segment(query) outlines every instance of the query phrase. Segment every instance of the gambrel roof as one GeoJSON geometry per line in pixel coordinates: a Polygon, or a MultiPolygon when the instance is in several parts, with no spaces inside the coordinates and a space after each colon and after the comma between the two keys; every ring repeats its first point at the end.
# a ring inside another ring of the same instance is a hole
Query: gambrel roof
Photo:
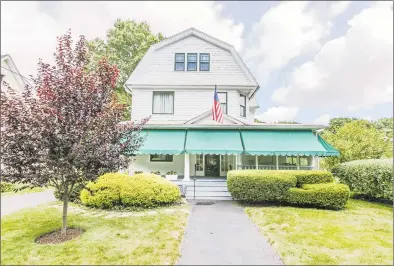
{"type": "MultiPolygon", "coordinates": [[[[172,60],[175,52],[167,54],[165,58],[155,59],[162,50],[172,45],[177,45],[177,43],[189,37],[195,37],[212,45],[224,50],[233,57],[234,66],[240,69],[240,73],[242,73],[243,79],[238,82],[231,80],[233,75],[228,75],[228,84],[222,84],[218,83],[218,85],[225,85],[246,86],[258,88],[259,84],[254,77],[235,49],[234,46],[198,30],[193,27],[172,36],[158,43],[151,46],[144,57],[126,82],[126,86],[151,85],[159,85],[155,83],[148,84],[151,82],[160,82],[151,78],[152,77],[156,77],[154,71],[159,71],[162,66],[163,62],[168,62],[172,69],[168,73],[167,77],[161,76],[160,77],[164,86],[168,80],[180,73],[173,73],[173,64],[167,61],[172,60]],[[148,72],[151,71],[148,78],[148,72]]],[[[189,85],[193,84],[202,86],[208,84],[200,84],[190,80],[190,83],[182,84],[172,84],[175,85],[189,85]]],[[[223,76],[223,73],[204,73],[200,72],[199,75],[209,74],[214,75],[223,76]]],[[[196,51],[191,49],[189,52],[204,52],[204,50],[196,51]]],[[[216,60],[216,64],[220,64],[222,63],[216,60]]]]}

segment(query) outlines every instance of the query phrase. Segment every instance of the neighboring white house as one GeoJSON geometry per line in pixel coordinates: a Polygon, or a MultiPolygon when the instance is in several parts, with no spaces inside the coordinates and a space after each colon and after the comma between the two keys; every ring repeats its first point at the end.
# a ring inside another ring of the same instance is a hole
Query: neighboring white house
{"type": "Polygon", "coordinates": [[[318,125],[302,125],[254,124],[255,111],[259,108],[256,99],[256,93],[259,89],[259,85],[233,46],[192,28],[152,45],[125,84],[126,90],[132,94],[132,120],[140,120],[151,115],[151,117],[144,130],[147,134],[147,139],[135,156],[131,156],[129,172],[140,171],[148,172],[159,171],[163,175],[170,171],[176,171],[180,179],[189,180],[191,176],[224,177],[230,169],[318,169],[318,156],[335,156],[339,153],[317,135],[315,131],[325,127],[318,125]],[[223,125],[211,119],[215,84],[217,89],[222,108],[225,114],[223,125]]]}
{"type": "Polygon", "coordinates": [[[18,70],[14,62],[9,54],[5,54],[7,55],[1,55],[1,87],[2,91],[6,91],[7,87],[3,85],[3,81],[4,82],[8,83],[11,88],[18,94],[22,93],[25,87],[28,82],[21,74],[18,70]]]}

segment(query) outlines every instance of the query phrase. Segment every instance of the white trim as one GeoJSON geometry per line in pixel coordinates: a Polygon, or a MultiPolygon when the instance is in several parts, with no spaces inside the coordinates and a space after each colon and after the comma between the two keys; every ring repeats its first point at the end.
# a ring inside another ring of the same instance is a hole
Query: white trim
{"type": "MultiPolygon", "coordinates": [[[[246,124],[242,125],[223,125],[219,124],[211,125],[187,124],[176,124],[172,125],[168,124],[146,124],[143,128],[150,129],[186,129],[190,128],[209,129],[219,129],[217,128],[224,129],[265,129],[286,130],[290,129],[299,130],[313,130],[321,128],[326,128],[322,125],[313,125],[291,124],[266,124],[262,125],[250,124],[251,125],[246,124]]],[[[129,121],[123,121],[122,123],[129,123],[129,121]]]]}
{"type": "Polygon", "coordinates": [[[190,165],[189,154],[186,154],[185,152],[184,157],[184,179],[182,180],[187,181],[191,180],[190,179],[190,165]]]}
{"type": "Polygon", "coordinates": [[[278,155],[276,155],[276,170],[279,170],[279,162],[278,155]]]}
{"type": "MultiPolygon", "coordinates": [[[[132,88],[127,88],[131,93],[132,89],[154,89],[156,89],[154,90],[161,89],[167,89],[165,90],[172,89],[186,89],[205,90],[211,90],[213,91],[215,85],[192,85],[188,84],[180,85],[174,85],[168,84],[170,85],[138,84],[134,84],[126,83],[125,86],[132,86],[132,88]]],[[[217,85],[217,90],[224,90],[228,91],[233,90],[237,91],[241,90],[250,90],[254,88],[254,86],[238,85],[217,85]]]]}
{"type": "MultiPolygon", "coordinates": [[[[183,123],[186,125],[191,125],[196,126],[195,123],[196,123],[201,120],[202,120],[207,117],[212,115],[212,111],[210,110],[207,111],[183,123]]],[[[223,114],[223,118],[228,120],[236,125],[245,125],[247,124],[227,114],[223,114]]]]}

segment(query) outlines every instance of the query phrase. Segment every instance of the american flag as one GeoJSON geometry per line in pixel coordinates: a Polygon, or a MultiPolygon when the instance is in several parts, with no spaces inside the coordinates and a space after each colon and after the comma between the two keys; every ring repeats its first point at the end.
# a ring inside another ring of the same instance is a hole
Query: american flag
{"type": "Polygon", "coordinates": [[[221,106],[218,95],[216,90],[216,86],[215,84],[214,99],[214,103],[212,109],[213,120],[214,120],[220,123],[223,123],[223,114],[221,106]]]}

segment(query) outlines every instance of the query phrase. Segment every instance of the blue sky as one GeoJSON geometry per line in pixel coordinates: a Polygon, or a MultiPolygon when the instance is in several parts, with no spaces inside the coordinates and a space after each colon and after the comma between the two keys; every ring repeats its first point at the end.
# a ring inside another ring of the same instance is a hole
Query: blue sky
{"type": "Polygon", "coordinates": [[[261,85],[257,98],[260,108],[257,113],[260,119],[267,121],[294,120],[306,123],[327,123],[330,118],[341,116],[372,118],[392,117],[393,107],[393,31],[392,2],[359,1],[355,2],[288,2],[266,1],[192,2],[24,2],[2,2],[1,47],[2,53],[10,53],[22,73],[26,75],[35,73],[37,58],[50,60],[56,37],[71,28],[75,35],[83,34],[88,38],[100,37],[105,39],[105,33],[117,18],[127,19],[146,20],[154,32],[162,32],[166,37],[190,27],[194,27],[234,45],[261,85]]]}

